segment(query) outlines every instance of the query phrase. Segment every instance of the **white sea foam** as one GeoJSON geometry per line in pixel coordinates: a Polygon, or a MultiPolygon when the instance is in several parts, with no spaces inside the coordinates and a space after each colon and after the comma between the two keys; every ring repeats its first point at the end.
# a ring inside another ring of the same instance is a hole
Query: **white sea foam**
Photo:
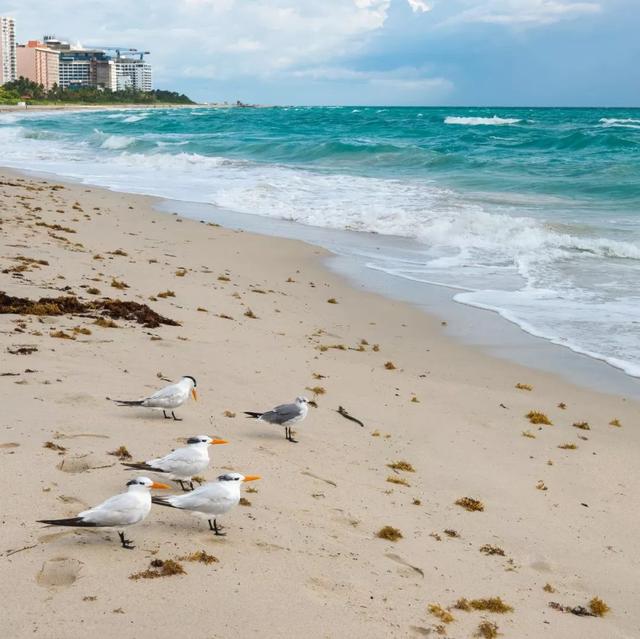
{"type": "Polygon", "coordinates": [[[522,119],[510,118],[501,118],[497,116],[489,117],[469,117],[447,116],[444,121],[445,124],[464,125],[471,126],[494,125],[513,125],[522,122],[522,119]]]}
{"type": "Polygon", "coordinates": [[[148,115],[148,113],[144,113],[140,114],[132,115],[125,117],[122,121],[126,123],[133,123],[146,119],[148,115]]]}
{"type": "Polygon", "coordinates": [[[118,150],[125,149],[136,141],[134,137],[118,135],[110,135],[102,142],[101,147],[105,149],[114,150],[118,150]]]}
{"type": "Polygon", "coordinates": [[[640,119],[628,118],[601,118],[599,121],[602,127],[606,128],[613,127],[618,127],[636,129],[640,129],[640,119]]]}

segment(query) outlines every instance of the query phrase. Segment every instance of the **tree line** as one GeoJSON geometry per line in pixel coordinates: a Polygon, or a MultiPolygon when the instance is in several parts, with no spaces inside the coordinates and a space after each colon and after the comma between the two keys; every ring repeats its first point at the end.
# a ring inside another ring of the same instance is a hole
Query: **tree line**
{"type": "Polygon", "coordinates": [[[50,90],[46,90],[44,86],[23,77],[0,86],[0,104],[14,104],[20,101],[36,104],[46,102],[97,104],[116,104],[120,103],[133,104],[152,104],[159,103],[182,104],[195,104],[188,96],[174,91],[156,90],[145,92],[128,88],[123,90],[114,91],[92,87],[62,88],[55,84],[50,90]]]}

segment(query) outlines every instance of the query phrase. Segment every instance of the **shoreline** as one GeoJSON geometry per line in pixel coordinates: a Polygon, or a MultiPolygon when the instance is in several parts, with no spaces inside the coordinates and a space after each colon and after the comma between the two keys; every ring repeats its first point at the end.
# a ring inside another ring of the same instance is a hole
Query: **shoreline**
{"type": "Polygon", "coordinates": [[[2,587],[7,613],[0,625],[9,636],[80,637],[89,632],[168,638],[184,630],[184,620],[169,611],[188,608],[193,636],[419,637],[437,633],[443,622],[427,610],[430,603],[450,607],[457,599],[499,596],[515,610],[505,615],[450,610],[456,619],[445,628],[449,637],[470,637],[484,617],[498,624],[505,637],[633,637],[638,631],[635,531],[639,522],[634,497],[640,487],[636,469],[640,440],[637,402],[577,387],[556,376],[491,357],[446,335],[440,321],[411,306],[350,285],[322,264],[326,251],[297,241],[241,232],[155,211],[156,199],[2,171],[2,291],[31,299],[72,293],[85,300],[109,297],[145,303],[182,326],[150,329],[120,320],[118,329],[95,326],[90,316],[0,316],[4,362],[0,383],[8,400],[1,422],[0,451],[8,497],[0,558],[7,572],[2,587]],[[224,518],[229,535],[219,540],[185,514],[155,510],[132,534],[139,548],[131,552],[119,550],[111,532],[40,528],[35,518],[68,516],[121,490],[127,477],[109,452],[124,444],[137,460],[168,452],[180,438],[209,430],[232,442],[216,451],[207,480],[230,468],[263,476],[249,502],[224,518]],[[182,409],[183,422],[166,421],[146,412],[116,408],[105,397],[134,397],[159,385],[158,374],[172,378],[188,373],[197,377],[201,400],[182,409]],[[268,408],[318,385],[323,387],[294,447],[279,433],[241,417],[242,411],[268,408]],[[157,558],[180,558],[203,548],[220,560],[209,567],[185,562],[186,575],[137,582],[127,578],[157,558]],[[549,601],[582,606],[597,595],[613,608],[607,617],[584,619],[549,608],[549,601]],[[485,512],[467,512],[453,503],[466,495],[483,501],[485,512]],[[533,409],[548,413],[554,426],[533,426],[524,416],[533,409]],[[374,536],[385,524],[401,529],[404,538],[394,543],[374,536]],[[366,424],[362,428],[336,414],[339,404],[366,424]],[[410,461],[416,472],[395,471],[387,466],[397,460],[410,461]],[[39,349],[27,356],[6,353],[22,343],[39,349]],[[489,543],[505,553],[487,557],[480,549],[489,543]],[[217,602],[215,607],[193,605],[200,598],[217,602]],[[64,446],[64,452],[42,447],[47,441],[64,446]],[[19,256],[48,262],[33,265],[19,256]],[[56,339],[59,330],[75,339],[56,339]],[[587,420],[589,429],[571,427],[587,420]]]}

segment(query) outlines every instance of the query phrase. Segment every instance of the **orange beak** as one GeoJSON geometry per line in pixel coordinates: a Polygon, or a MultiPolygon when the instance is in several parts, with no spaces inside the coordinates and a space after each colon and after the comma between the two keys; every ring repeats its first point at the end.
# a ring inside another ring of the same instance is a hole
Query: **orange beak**
{"type": "Polygon", "coordinates": [[[261,477],[257,475],[247,475],[246,477],[245,475],[244,481],[247,482],[253,481],[261,479],[261,477]]]}
{"type": "Polygon", "coordinates": [[[226,440],[222,439],[210,438],[212,439],[211,443],[212,445],[221,444],[226,444],[230,443],[226,440]]]}
{"type": "Polygon", "coordinates": [[[193,397],[193,399],[197,401],[198,398],[196,389],[194,388],[193,387],[191,393],[193,397]]]}
{"type": "Polygon", "coordinates": [[[151,486],[151,488],[156,489],[170,489],[170,486],[167,485],[162,483],[157,482],[153,482],[151,486]]]}

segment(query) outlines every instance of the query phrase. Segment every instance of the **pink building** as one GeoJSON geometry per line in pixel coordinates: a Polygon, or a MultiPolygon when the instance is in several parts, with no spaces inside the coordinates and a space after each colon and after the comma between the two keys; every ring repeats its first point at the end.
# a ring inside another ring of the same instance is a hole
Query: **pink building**
{"type": "Polygon", "coordinates": [[[59,64],[59,51],[47,48],[42,42],[35,40],[29,40],[26,45],[18,45],[16,49],[17,63],[17,76],[26,78],[39,84],[42,84],[46,90],[50,90],[54,84],[59,84],[60,65],[59,64]]]}

